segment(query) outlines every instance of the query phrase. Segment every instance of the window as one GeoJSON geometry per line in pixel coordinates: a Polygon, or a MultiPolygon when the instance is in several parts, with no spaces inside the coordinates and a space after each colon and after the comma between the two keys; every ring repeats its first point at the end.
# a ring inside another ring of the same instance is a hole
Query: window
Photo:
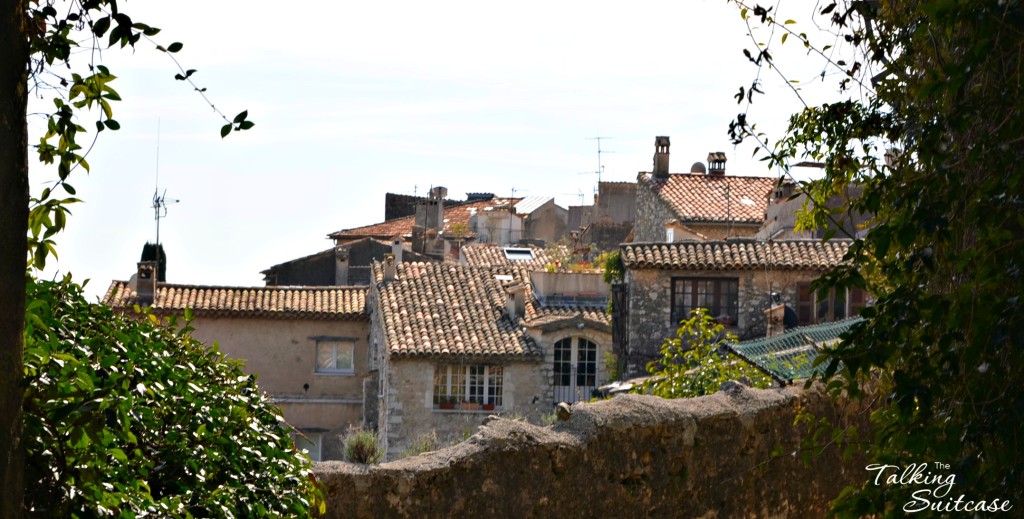
{"type": "Polygon", "coordinates": [[[301,451],[305,451],[312,461],[321,461],[321,454],[322,434],[318,432],[305,432],[297,431],[292,435],[297,449],[301,451]]]}
{"type": "Polygon", "coordinates": [[[583,338],[570,338],[557,341],[554,345],[553,353],[554,357],[553,371],[554,375],[553,385],[555,403],[564,402],[571,403],[588,400],[596,386],[597,358],[597,345],[593,342],[583,338]]]}
{"type": "Polygon", "coordinates": [[[354,373],[354,343],[347,341],[331,341],[319,340],[316,344],[316,373],[325,373],[350,374],[354,373]]]}
{"type": "Polygon", "coordinates": [[[678,325],[680,321],[690,318],[691,311],[697,308],[704,308],[708,310],[710,316],[725,324],[735,324],[738,317],[738,279],[732,278],[674,278],[672,284],[671,317],[673,326],[678,325]]]}
{"type": "Polygon", "coordinates": [[[491,410],[502,406],[503,394],[503,368],[499,366],[477,365],[462,366],[450,365],[440,365],[435,367],[433,395],[433,404],[435,408],[445,409],[480,410],[491,410]]]}
{"type": "Polygon", "coordinates": [[[534,259],[533,250],[526,248],[509,248],[507,247],[503,249],[506,258],[511,261],[529,261],[534,259]]]}
{"type": "Polygon", "coordinates": [[[797,283],[797,313],[799,325],[808,325],[842,320],[856,315],[859,310],[867,305],[867,294],[864,290],[857,288],[837,290],[833,287],[826,292],[816,292],[810,289],[810,283],[797,283]]]}

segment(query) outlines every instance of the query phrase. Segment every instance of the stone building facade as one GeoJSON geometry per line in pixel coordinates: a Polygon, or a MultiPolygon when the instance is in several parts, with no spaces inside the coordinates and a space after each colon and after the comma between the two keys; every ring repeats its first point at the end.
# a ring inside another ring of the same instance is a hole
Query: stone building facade
{"type": "Polygon", "coordinates": [[[474,266],[470,265],[387,262],[375,265],[375,280],[369,296],[371,365],[379,374],[378,436],[390,460],[400,455],[417,437],[434,432],[441,441],[456,440],[479,425],[491,414],[510,414],[537,421],[559,401],[588,400],[592,389],[608,380],[600,359],[611,346],[609,321],[602,308],[589,300],[569,302],[567,296],[544,306],[534,294],[528,270],[511,266],[474,266]]]}
{"type": "MultiPolygon", "coordinates": [[[[621,250],[626,272],[628,311],[624,341],[615,348],[624,358],[628,373],[641,374],[647,362],[658,358],[660,347],[666,338],[674,337],[679,322],[695,307],[705,307],[730,331],[742,339],[764,336],[766,332],[765,311],[775,304],[783,304],[795,309],[817,305],[816,301],[807,301],[807,285],[824,272],[839,265],[849,245],[846,241],[795,240],[791,241],[761,242],[750,239],[736,239],[723,241],[625,244],[621,250]]],[[[854,310],[848,306],[843,311],[848,316],[854,310]]],[[[843,304],[853,304],[852,298],[845,298],[843,304]]]]}

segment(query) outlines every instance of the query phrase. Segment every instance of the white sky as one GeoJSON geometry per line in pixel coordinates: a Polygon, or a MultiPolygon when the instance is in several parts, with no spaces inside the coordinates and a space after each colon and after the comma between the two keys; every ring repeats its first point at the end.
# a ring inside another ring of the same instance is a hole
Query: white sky
{"type": "MultiPolygon", "coordinates": [[[[74,174],[71,181],[85,202],[74,207],[67,231],[57,237],[60,257],[43,275],[72,272],[77,279],[92,278],[86,293],[99,297],[114,279],[127,279],[134,271],[144,242],[156,238],[151,203],[155,182],[159,120],[159,184],[176,203],[161,224],[161,239],[168,254],[168,282],[259,286],[266,267],[328,248],[327,233],[383,221],[385,192],[424,194],[431,185],[444,185],[454,199],[471,191],[555,196],[562,206],[590,204],[596,184],[597,136],[602,136],[604,181],[635,181],[638,171],[650,171],[655,135],[670,135],[672,172],[685,172],[710,151],[726,151],[730,175],[771,175],[762,163],[750,160],[752,144],[734,150],[727,137],[727,125],[740,109],[732,96],[756,74],[741,52],[751,41],[735,7],[721,0],[515,2],[445,1],[335,2],[315,0],[298,3],[257,4],[237,0],[152,2],[120,2],[132,19],[162,28],[157,43],[184,42],[177,56],[184,67],[197,69],[194,80],[229,117],[247,108],[256,128],[221,140],[218,131],[222,123],[185,83],[174,80],[175,64],[144,41],[135,51],[103,50],[103,60],[118,78],[113,84],[124,100],[113,105],[120,132],[104,132],[89,157],[92,175],[74,174]]],[[[749,110],[760,128],[777,133],[800,104],[776,75],[764,71],[766,97],[749,110]]],[[[56,173],[33,165],[32,188],[37,194],[56,173]]],[[[797,19],[807,18],[815,3],[803,0],[790,6],[797,19]]],[[[45,120],[29,116],[30,129],[37,139],[45,120]]],[[[801,61],[802,50],[792,39],[784,48],[801,61]]],[[[820,96],[834,96],[831,83],[816,87],[820,96]]],[[[33,102],[34,111],[53,107],[45,100],[33,102]]],[[[795,78],[813,80],[811,66],[795,78]]]]}

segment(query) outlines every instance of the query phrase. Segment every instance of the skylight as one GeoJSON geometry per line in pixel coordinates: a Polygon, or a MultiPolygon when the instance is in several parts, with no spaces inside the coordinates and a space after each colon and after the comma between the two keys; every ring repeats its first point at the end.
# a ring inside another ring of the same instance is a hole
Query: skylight
{"type": "Polygon", "coordinates": [[[511,261],[529,261],[534,259],[533,250],[528,248],[504,248],[504,253],[506,258],[511,261]]]}

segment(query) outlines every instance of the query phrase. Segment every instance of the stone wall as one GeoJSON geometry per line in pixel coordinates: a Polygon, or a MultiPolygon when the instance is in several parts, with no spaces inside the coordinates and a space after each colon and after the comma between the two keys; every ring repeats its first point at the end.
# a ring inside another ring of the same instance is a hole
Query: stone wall
{"type": "Polygon", "coordinates": [[[665,400],[655,397],[630,395],[591,404],[575,404],[570,418],[549,428],[493,417],[465,442],[436,452],[375,466],[330,462],[315,464],[317,476],[324,485],[329,518],[427,517],[821,517],[844,486],[867,477],[861,461],[842,461],[835,448],[829,448],[805,465],[798,454],[802,430],[792,426],[798,407],[829,417],[841,413],[825,396],[796,389],[753,390],[737,385],[733,389],[697,399],[665,400]]]}
{"type": "MultiPolygon", "coordinates": [[[[395,459],[419,437],[433,432],[444,443],[456,441],[468,436],[493,412],[523,416],[535,420],[552,408],[552,404],[543,400],[545,395],[550,393],[550,384],[542,379],[542,371],[537,361],[501,362],[480,362],[480,364],[500,364],[503,368],[502,408],[489,412],[481,410],[469,411],[436,409],[433,402],[435,366],[454,364],[450,362],[444,364],[429,360],[413,359],[398,359],[387,356],[382,364],[382,376],[386,377],[379,413],[378,434],[386,451],[386,459],[395,459]]],[[[468,360],[465,364],[478,364],[468,360]]]]}
{"type": "Polygon", "coordinates": [[[667,220],[675,217],[674,213],[667,206],[661,198],[653,192],[650,185],[653,181],[650,173],[639,173],[637,181],[637,192],[635,212],[636,216],[633,228],[633,242],[665,242],[665,234],[664,225],[667,220]]]}

